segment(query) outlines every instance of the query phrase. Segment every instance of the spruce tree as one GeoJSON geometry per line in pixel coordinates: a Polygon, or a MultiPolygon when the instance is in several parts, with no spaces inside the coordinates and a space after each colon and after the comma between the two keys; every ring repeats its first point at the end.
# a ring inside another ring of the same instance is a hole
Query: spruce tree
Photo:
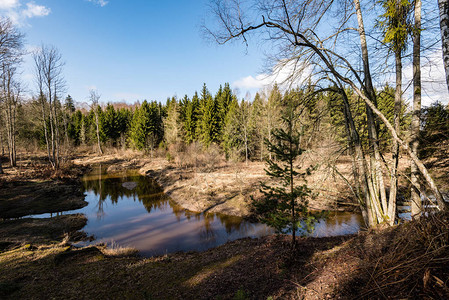
{"type": "Polygon", "coordinates": [[[207,147],[215,140],[216,136],[215,137],[216,131],[216,109],[215,102],[208,90],[205,83],[201,92],[200,105],[200,111],[201,113],[199,123],[197,127],[198,136],[203,145],[207,147]]]}
{"type": "Polygon", "coordinates": [[[102,115],[101,122],[101,127],[104,134],[102,137],[103,137],[103,142],[107,141],[111,141],[114,145],[115,144],[120,135],[119,129],[118,118],[117,112],[112,104],[108,104],[105,110],[102,115]]]}
{"type": "Polygon", "coordinates": [[[279,233],[292,233],[292,248],[295,248],[297,231],[305,225],[309,230],[317,216],[308,210],[308,197],[312,194],[306,183],[297,185],[297,181],[300,177],[305,180],[305,176],[310,174],[310,168],[302,172],[296,167],[296,161],[304,151],[300,146],[300,135],[296,127],[298,118],[296,110],[296,106],[292,100],[283,110],[281,119],[284,126],[272,129],[272,141],[266,140],[268,151],[273,154],[273,159],[267,159],[268,168],[264,171],[278,184],[271,186],[263,183],[261,189],[264,197],[257,201],[253,201],[253,206],[256,214],[262,222],[274,227],[279,233]]]}

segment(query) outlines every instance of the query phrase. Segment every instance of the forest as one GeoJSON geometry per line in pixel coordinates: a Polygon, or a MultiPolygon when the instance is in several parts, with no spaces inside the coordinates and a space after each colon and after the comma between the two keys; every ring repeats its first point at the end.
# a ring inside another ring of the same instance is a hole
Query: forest
{"type": "Polygon", "coordinates": [[[207,77],[191,96],[117,102],[106,99],[98,89],[90,89],[87,101],[72,98],[66,81],[63,55],[56,46],[43,44],[28,53],[23,32],[7,17],[0,18],[0,235],[0,269],[10,270],[0,277],[0,298],[43,298],[86,298],[201,299],[443,299],[449,296],[449,105],[447,95],[449,88],[449,1],[393,0],[366,1],[352,0],[237,1],[209,0],[208,13],[201,27],[204,38],[218,45],[240,42],[247,47],[261,41],[272,46],[267,62],[271,73],[280,77],[251,95],[242,96],[225,78],[217,90],[209,90],[207,77]],[[126,230],[110,237],[91,226],[93,210],[97,221],[126,230]],[[175,215],[175,232],[162,218],[141,225],[142,220],[166,210],[175,215]],[[319,235],[319,227],[344,229],[348,218],[359,220],[354,231],[319,235]],[[33,87],[26,87],[21,73],[26,56],[32,59],[33,87]],[[164,244],[165,240],[191,240],[198,225],[200,246],[164,244]],[[131,219],[120,219],[113,214],[126,199],[131,219]],[[437,82],[436,71],[427,65],[438,65],[444,72],[445,82],[437,82]],[[154,232],[166,231],[166,236],[138,235],[156,226],[154,232]],[[440,91],[429,97],[428,82],[438,85],[440,91]],[[107,277],[122,282],[112,293],[107,277]],[[52,281],[57,277],[65,283],[60,287],[52,281]],[[26,273],[37,273],[37,281],[26,273]],[[87,270],[76,276],[84,264],[87,270]],[[85,283],[85,292],[76,287],[85,283]]]}

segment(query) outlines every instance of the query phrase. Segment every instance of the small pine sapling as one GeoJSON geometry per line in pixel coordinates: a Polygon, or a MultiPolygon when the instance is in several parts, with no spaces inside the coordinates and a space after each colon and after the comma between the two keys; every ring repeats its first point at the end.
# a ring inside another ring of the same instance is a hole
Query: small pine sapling
{"type": "Polygon", "coordinates": [[[304,150],[300,148],[300,134],[297,128],[298,116],[296,106],[293,101],[289,101],[282,111],[282,120],[283,126],[272,131],[272,137],[271,141],[265,140],[268,151],[272,154],[271,158],[266,160],[268,166],[265,170],[267,175],[271,177],[276,182],[273,186],[261,183],[261,191],[263,195],[262,199],[254,200],[252,204],[255,213],[259,220],[264,223],[275,228],[278,233],[292,233],[292,249],[295,249],[296,239],[296,235],[299,229],[311,230],[318,216],[308,210],[308,198],[312,196],[311,191],[307,185],[305,177],[311,173],[312,168],[308,168],[302,173],[296,165],[297,160],[302,154],[304,150]],[[302,184],[298,184],[299,178],[304,180],[302,184]]]}

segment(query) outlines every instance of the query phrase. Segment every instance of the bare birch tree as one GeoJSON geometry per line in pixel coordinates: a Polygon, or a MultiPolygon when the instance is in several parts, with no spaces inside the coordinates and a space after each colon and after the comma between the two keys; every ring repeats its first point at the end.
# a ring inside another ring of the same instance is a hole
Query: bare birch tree
{"type": "Polygon", "coordinates": [[[442,41],[443,59],[446,76],[446,80],[448,89],[449,91],[449,0],[438,0],[440,19],[441,37],[442,41]]]}
{"type": "MultiPolygon", "coordinates": [[[[414,90],[413,99],[413,111],[411,125],[411,150],[417,157],[418,155],[421,109],[421,63],[421,18],[422,4],[421,0],[415,0],[414,15],[415,22],[413,34],[413,86],[414,90]]],[[[415,163],[412,160],[411,165],[411,213],[412,217],[419,215],[422,209],[420,193],[419,171],[415,163]]]]}
{"type": "Polygon", "coordinates": [[[65,81],[62,73],[64,64],[61,54],[54,46],[42,46],[33,53],[33,57],[35,66],[35,78],[38,89],[38,96],[41,103],[42,115],[42,119],[49,161],[54,169],[58,169],[60,165],[60,149],[61,137],[60,133],[61,117],[61,105],[60,100],[65,87],[65,81]]]}
{"type": "MultiPolygon", "coordinates": [[[[16,166],[16,148],[15,144],[16,136],[16,116],[17,102],[19,98],[20,88],[18,83],[14,80],[13,76],[16,70],[16,66],[21,62],[23,43],[23,34],[21,34],[8,18],[0,18],[0,46],[1,86],[0,104],[2,104],[2,109],[4,112],[4,121],[6,129],[8,143],[9,157],[11,166],[16,166]]],[[[4,172],[0,161],[0,174],[4,172]]]]}
{"type": "Polygon", "coordinates": [[[16,133],[17,113],[17,109],[21,95],[21,88],[20,83],[15,79],[16,69],[13,65],[3,65],[1,79],[0,83],[1,91],[1,96],[3,100],[3,106],[5,121],[9,154],[10,166],[15,167],[17,162],[16,151],[16,133]]]}
{"type": "Polygon", "coordinates": [[[104,154],[103,153],[101,146],[100,136],[99,119],[98,111],[99,107],[99,100],[101,96],[100,96],[96,90],[90,90],[90,94],[91,110],[94,112],[95,118],[96,131],[98,148],[100,155],[104,154]]]}

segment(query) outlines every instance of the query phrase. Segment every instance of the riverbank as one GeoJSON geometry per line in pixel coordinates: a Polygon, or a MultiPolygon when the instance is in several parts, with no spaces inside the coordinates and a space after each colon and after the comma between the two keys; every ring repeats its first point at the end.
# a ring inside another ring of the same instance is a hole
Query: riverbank
{"type": "Polygon", "coordinates": [[[31,243],[41,245],[64,239],[74,241],[85,237],[84,233],[80,231],[86,224],[87,220],[84,215],[78,214],[59,216],[61,212],[74,210],[84,207],[88,204],[85,200],[80,188],[80,177],[87,169],[69,164],[55,172],[40,157],[30,157],[20,161],[17,168],[4,167],[5,174],[0,176],[0,249],[7,249],[20,245],[31,243]],[[28,216],[42,214],[50,214],[53,218],[33,218],[28,216]]]}
{"type": "MultiPolygon", "coordinates": [[[[209,212],[244,217],[251,216],[250,205],[251,199],[257,199],[263,195],[259,192],[260,182],[271,182],[264,170],[266,166],[264,162],[235,163],[217,160],[214,164],[200,163],[196,165],[187,165],[174,161],[170,162],[163,158],[151,158],[134,153],[117,153],[96,157],[86,156],[72,160],[76,165],[89,166],[96,164],[108,165],[108,173],[120,172],[124,170],[138,169],[140,174],[151,177],[156,180],[170,198],[185,209],[196,212],[209,212]]],[[[350,162],[343,158],[331,169],[324,165],[320,165],[316,171],[309,177],[307,183],[316,197],[309,199],[309,207],[314,210],[353,211],[357,209],[349,188],[340,175],[348,176],[350,172],[350,162]]],[[[310,158],[301,164],[306,167],[317,164],[316,160],[310,158]]]]}
{"type": "MultiPolygon", "coordinates": [[[[82,238],[83,215],[67,215],[44,219],[0,220],[0,275],[0,299],[17,299],[32,298],[37,299],[60,298],[74,299],[131,298],[142,299],[279,299],[311,299],[384,298],[416,298],[441,299],[449,297],[447,281],[449,277],[449,214],[439,214],[432,217],[381,230],[373,230],[355,235],[324,238],[300,238],[296,251],[292,256],[289,245],[290,236],[272,236],[256,239],[240,239],[203,252],[176,253],[148,258],[137,257],[132,249],[124,249],[117,246],[108,249],[101,245],[82,248],[71,246],[69,242],[82,238]]],[[[168,179],[184,175],[169,165],[159,165],[161,172],[152,165],[157,160],[147,161],[135,157],[114,165],[126,168],[140,168],[142,173],[158,172],[169,175],[168,179]]],[[[51,175],[49,180],[75,186],[78,171],[67,171],[51,175]]],[[[45,178],[45,172],[40,172],[30,166],[19,171],[35,177],[37,182],[45,178]]],[[[1,183],[19,187],[14,181],[29,180],[28,175],[13,178],[8,172],[1,183]]],[[[226,166],[215,170],[226,170],[226,166]]],[[[20,204],[27,202],[15,201],[20,204]]]]}
{"type": "Polygon", "coordinates": [[[104,251],[103,247],[74,248],[65,244],[56,244],[37,247],[27,245],[0,253],[0,297],[6,299],[22,299],[26,298],[41,299],[55,298],[76,299],[285,299],[374,299],[382,298],[441,299],[449,297],[449,289],[446,283],[449,275],[449,214],[439,214],[432,217],[385,229],[362,233],[354,236],[323,238],[299,238],[296,252],[292,256],[289,245],[291,236],[273,236],[257,239],[242,239],[202,252],[177,253],[144,259],[134,256],[115,256],[104,251]]]}

